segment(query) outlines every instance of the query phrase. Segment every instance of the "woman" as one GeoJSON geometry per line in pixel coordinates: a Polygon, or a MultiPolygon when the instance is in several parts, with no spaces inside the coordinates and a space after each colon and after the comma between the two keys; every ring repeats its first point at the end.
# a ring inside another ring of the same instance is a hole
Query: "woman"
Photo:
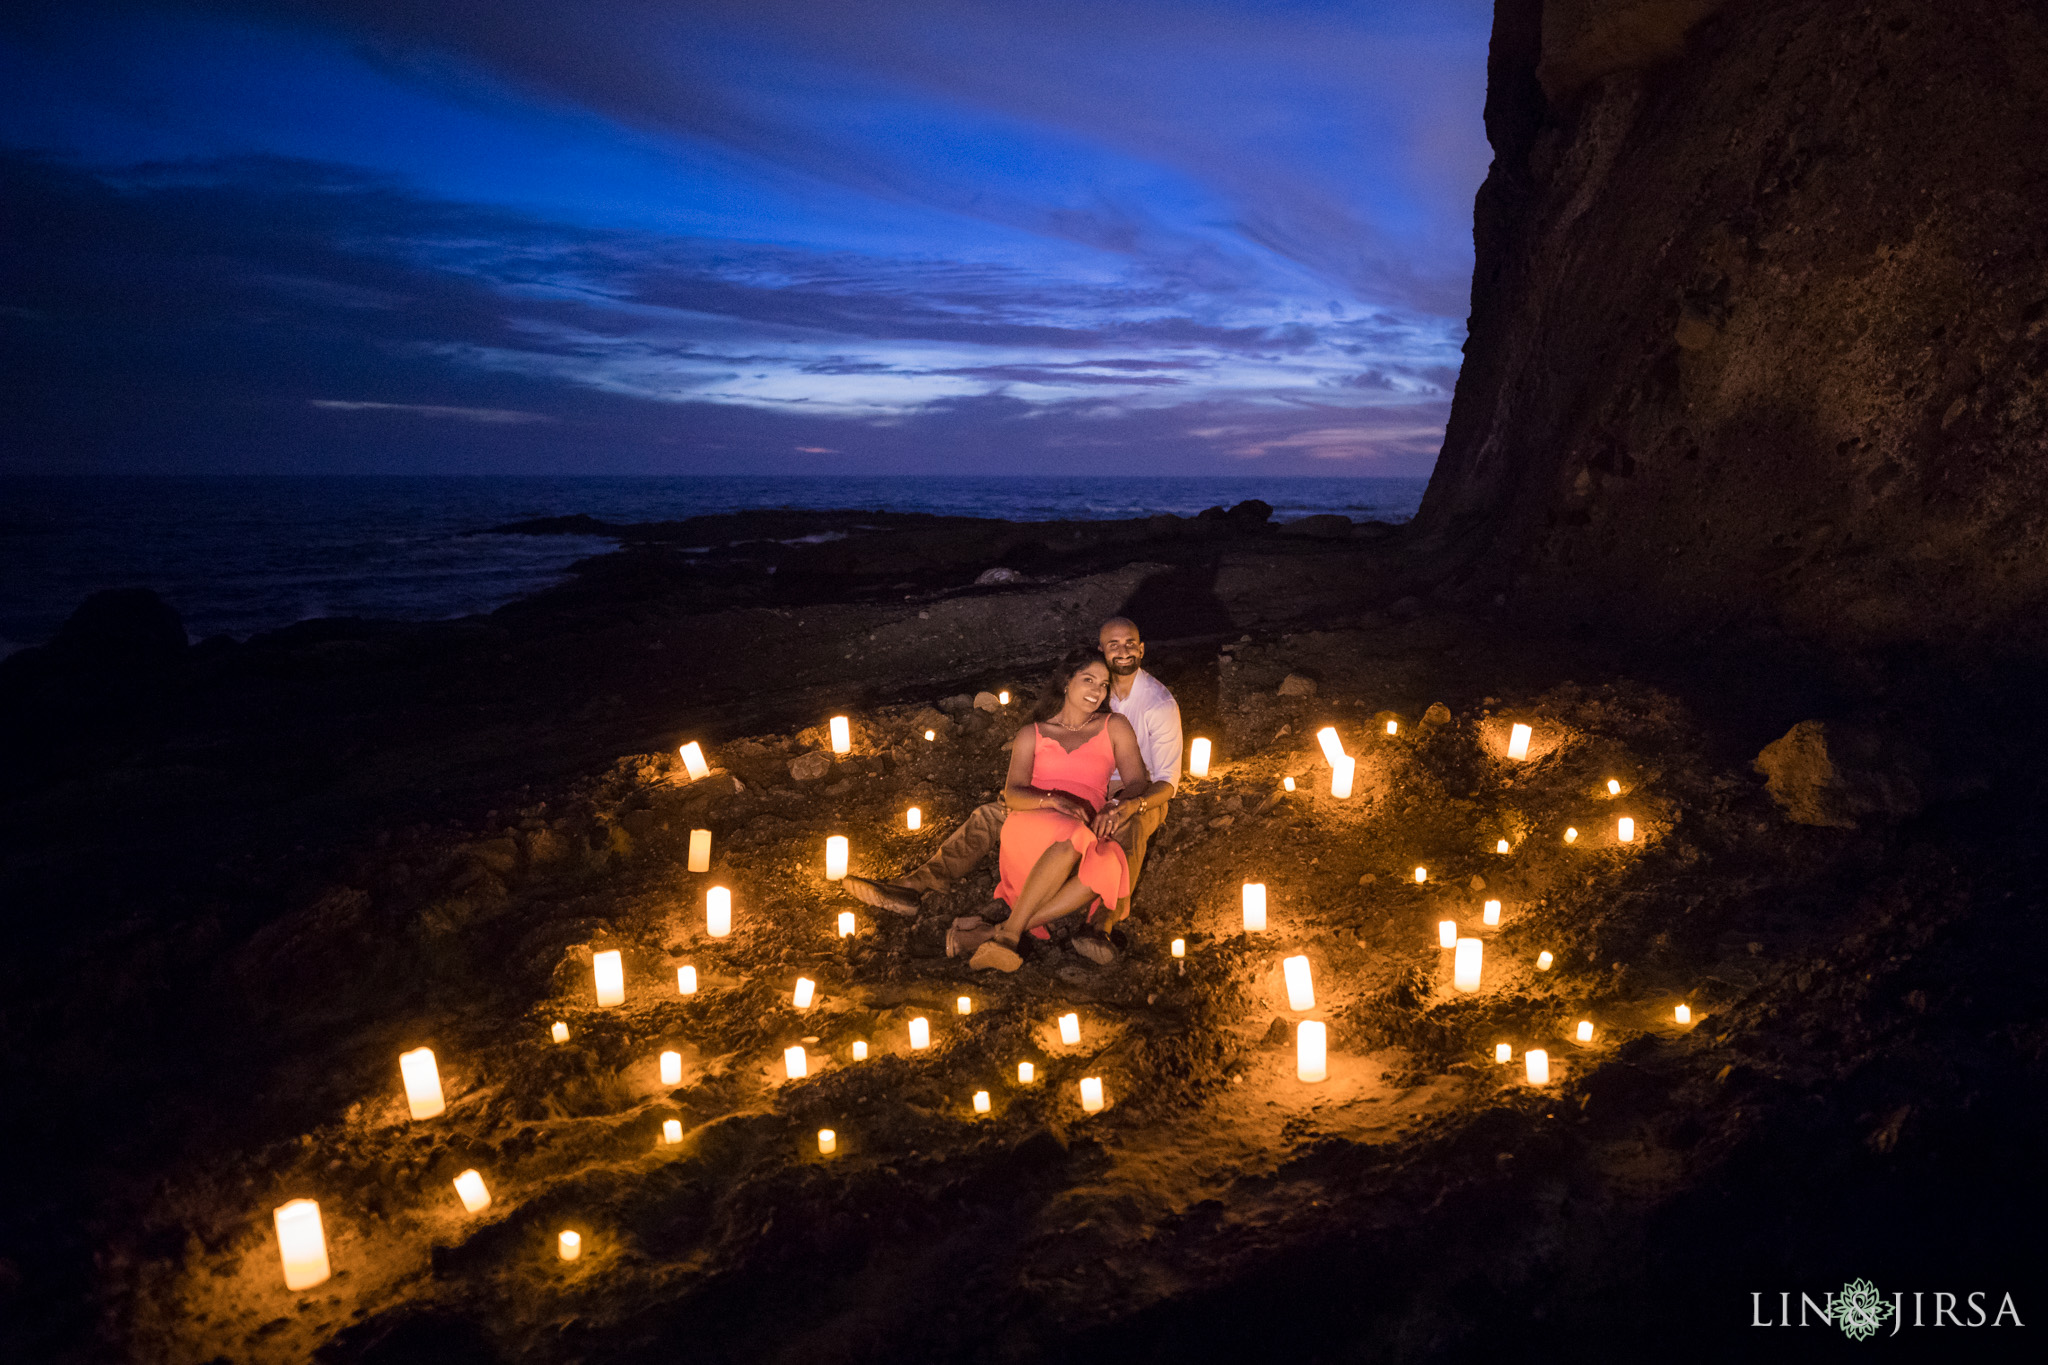
{"type": "Polygon", "coordinates": [[[1100,902],[1114,904],[1130,891],[1126,854],[1113,838],[1137,808],[1105,803],[1111,772],[1146,773],[1130,722],[1108,710],[1110,671],[1101,652],[1087,649],[1068,657],[1042,695],[1034,721],[1021,729],[1013,742],[1004,799],[1009,812],[1001,830],[999,899],[1012,908],[1006,921],[983,932],[956,926],[952,945],[957,952],[973,948],[970,967],[1014,971],[1021,963],[1021,937],[1036,927],[1100,902]]]}

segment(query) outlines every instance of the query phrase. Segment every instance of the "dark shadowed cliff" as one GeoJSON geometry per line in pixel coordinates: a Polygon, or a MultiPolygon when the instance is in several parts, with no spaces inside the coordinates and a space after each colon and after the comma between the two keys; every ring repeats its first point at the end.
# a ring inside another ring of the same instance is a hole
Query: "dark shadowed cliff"
{"type": "Polygon", "coordinates": [[[2048,9],[2015,0],[1964,0],[1938,7],[1905,0],[1501,0],[1496,12],[1486,122],[1497,156],[1478,199],[1471,335],[1443,454],[1417,526],[1429,573],[1450,601],[1483,602],[1503,593],[1520,611],[1689,633],[1726,626],[1844,653],[1974,642],[2033,653],[2046,641],[2048,325],[2048,9]]]}

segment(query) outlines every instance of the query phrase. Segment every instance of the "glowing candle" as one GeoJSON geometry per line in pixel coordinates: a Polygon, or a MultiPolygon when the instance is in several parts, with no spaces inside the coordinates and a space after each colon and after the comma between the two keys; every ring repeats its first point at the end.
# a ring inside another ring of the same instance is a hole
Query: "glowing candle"
{"type": "Polygon", "coordinates": [[[730,934],[732,925],[731,893],[728,888],[715,886],[707,890],[707,934],[712,937],[724,937],[730,934]]]}
{"type": "Polygon", "coordinates": [[[1621,788],[1619,781],[1614,779],[1607,780],[1607,789],[1610,795],[1618,795],[1621,788]]]}
{"type": "Polygon", "coordinates": [[[1310,963],[1304,954],[1283,959],[1283,973],[1288,999],[1288,1009],[1295,1011],[1304,1011],[1314,1008],[1314,995],[1310,963]]]}
{"type": "Polygon", "coordinates": [[[818,1149],[821,1155],[830,1155],[836,1152],[837,1140],[835,1131],[831,1129],[819,1129],[817,1136],[818,1149]]]}
{"type": "Polygon", "coordinates": [[[869,1054],[868,1043],[862,1040],[852,1043],[852,1056],[855,1061],[865,1061],[869,1054]]]}
{"type": "Polygon", "coordinates": [[[1077,1013],[1069,1013],[1058,1017],[1058,1026],[1061,1043],[1068,1045],[1077,1045],[1080,1040],[1080,1027],[1077,1013]]]}
{"type": "Polygon", "coordinates": [[[470,1169],[459,1174],[454,1180],[453,1185],[466,1211],[474,1214],[490,1205],[491,1197],[478,1170],[470,1169]]]}
{"type": "Polygon", "coordinates": [[[923,1017],[916,1017],[909,1021],[908,1030],[910,1044],[913,1050],[926,1050],[930,1044],[929,1022],[923,1017]]]}
{"type": "Polygon", "coordinates": [[[844,836],[829,836],[826,842],[826,877],[830,880],[837,880],[846,876],[848,865],[848,839],[844,836]]]}
{"type": "Polygon", "coordinates": [[[956,998],[956,1013],[967,1016],[972,1010],[972,1002],[971,997],[963,995],[956,998]]]}
{"type": "Polygon", "coordinates": [[[786,1079],[792,1080],[805,1078],[808,1074],[808,1065],[806,1052],[802,1045],[794,1045],[784,1049],[784,1060],[786,1079]]]}
{"type": "Polygon", "coordinates": [[[1578,836],[1578,832],[1575,827],[1567,827],[1564,836],[1564,841],[1568,843],[1574,842],[1578,836]]]}
{"type": "Polygon", "coordinates": [[[324,1233],[317,1201],[300,1197],[274,1208],[274,1223],[279,1242],[285,1285],[290,1290],[297,1291],[317,1286],[329,1278],[330,1270],[324,1233]]]}
{"type": "Polygon", "coordinates": [[[691,781],[699,780],[709,775],[710,769],[698,742],[692,741],[681,746],[679,752],[691,781]]]}
{"type": "Polygon", "coordinates": [[[552,1040],[557,1044],[567,1042],[570,1035],[568,1027],[564,1022],[557,1021],[552,1024],[551,1033],[552,1040]]]}
{"type": "Polygon", "coordinates": [[[1484,902],[1482,920],[1485,925],[1492,926],[1497,926],[1500,921],[1502,903],[1498,900],[1488,900],[1484,902]]]}
{"type": "Polygon", "coordinates": [[[622,956],[620,950],[606,950],[593,955],[593,967],[596,1002],[599,1007],[609,1007],[621,1004],[624,998],[622,956]]]}
{"type": "Polygon", "coordinates": [[[1104,1106],[1104,1098],[1102,1082],[1099,1077],[1086,1077],[1079,1082],[1082,1107],[1087,1112],[1092,1113],[1099,1112],[1104,1106]]]}
{"type": "Polygon", "coordinates": [[[1267,928],[1266,909],[1266,888],[1264,883],[1247,883],[1242,888],[1243,924],[1247,932],[1263,932],[1267,928]]]}
{"type": "Polygon", "coordinates": [[[1354,759],[1347,755],[1339,755],[1333,764],[1332,772],[1331,793],[1334,798],[1341,799],[1349,798],[1352,794],[1356,763],[1354,759]]]}
{"type": "Polygon", "coordinates": [[[1317,1083],[1327,1080],[1326,1027],[1321,1021],[1304,1021],[1296,1027],[1297,1078],[1306,1083],[1317,1083]]]}
{"type": "Polygon", "coordinates": [[[1676,1023],[1680,1025],[1689,1025],[1692,1021],[1691,1011],[1689,1005],[1681,1003],[1676,1006],[1675,1013],[1676,1023]]]}
{"type": "Polygon", "coordinates": [[[806,1009],[812,1004],[816,984],[808,978],[799,977],[795,984],[793,995],[794,1007],[798,1009],[806,1009]]]}
{"type": "Polygon", "coordinates": [[[660,1077],[662,1085],[675,1086],[681,1084],[681,1055],[674,1051],[665,1051],[660,1054],[660,1077]]]}
{"type": "Polygon", "coordinates": [[[837,920],[837,935],[842,938],[854,935],[856,931],[855,913],[848,911],[839,913],[837,920]]]}
{"type": "Polygon", "coordinates": [[[1398,723],[1390,719],[1386,724],[1385,729],[1387,734],[1391,736],[1398,734],[1398,723]]]}
{"type": "Polygon", "coordinates": [[[1023,1084],[1031,1084],[1035,1079],[1035,1065],[1028,1061],[1018,1063],[1018,1083],[1023,1084]]]}
{"type": "Polygon", "coordinates": [[[975,1092],[973,1099],[973,1107],[976,1113],[990,1113],[992,1106],[990,1092],[982,1090],[975,1092]]]}
{"type": "Polygon", "coordinates": [[[932,729],[927,729],[924,733],[924,738],[928,741],[934,741],[936,737],[936,732],[932,729]]]}
{"type": "Polygon", "coordinates": [[[558,1236],[558,1255],[562,1261],[573,1261],[579,1258],[581,1253],[581,1241],[580,1234],[572,1230],[562,1230],[558,1236]]]}
{"type": "Polygon", "coordinates": [[[1511,847],[1510,843],[1507,839],[1503,838],[1496,841],[1496,850],[1497,854],[1505,855],[1511,853],[1511,847]]]}
{"type": "Polygon", "coordinates": [[[1172,941],[1170,950],[1173,957],[1180,958],[1185,957],[1186,943],[1184,938],[1176,938],[1172,941]]]}
{"type": "Polygon", "coordinates": [[[1419,884],[1427,882],[1427,871],[1425,867],[1417,866],[1414,870],[1414,881],[1419,884]]]}
{"type": "Polygon", "coordinates": [[[1553,962],[1553,956],[1548,950],[1539,952],[1536,962],[1536,968],[1541,971],[1549,970],[1553,962]]]}
{"type": "Polygon", "coordinates": [[[1454,948],[1457,941],[1457,927],[1454,920],[1439,921],[1438,929],[1439,937],[1439,947],[1447,949],[1454,948]]]}
{"type": "Polygon", "coordinates": [[[849,719],[842,716],[830,718],[829,727],[831,749],[835,755],[844,755],[850,753],[851,744],[849,719]]]}
{"type": "Polygon", "coordinates": [[[1336,728],[1327,726],[1317,731],[1316,737],[1327,762],[1334,766],[1344,754],[1336,728]]]}
{"type": "Polygon", "coordinates": [[[678,1119],[669,1119],[664,1122],[662,1132],[662,1140],[665,1144],[672,1145],[679,1144],[682,1136],[682,1125],[678,1119]]]}
{"type": "Polygon", "coordinates": [[[697,971],[693,965],[685,965],[677,968],[677,985],[678,993],[684,995],[697,993],[698,987],[697,971]]]}
{"type": "Polygon", "coordinates": [[[707,829],[693,829],[690,834],[687,858],[687,870],[694,873],[708,871],[711,851],[711,831],[707,829]]]}
{"type": "Polygon", "coordinates": [[[1010,693],[1006,690],[998,691],[998,699],[999,705],[1006,706],[1010,703],[1010,693]]]}
{"type": "Polygon", "coordinates": [[[404,1086],[412,1119],[425,1120],[444,1113],[445,1106],[434,1054],[431,1049],[423,1047],[401,1054],[399,1059],[404,1086]]]}
{"type": "Polygon", "coordinates": [[[1549,1059],[1545,1050],[1536,1049],[1525,1052],[1525,1062],[1526,1076],[1529,1083],[1535,1085],[1546,1085],[1549,1080],[1549,1059]]]}
{"type": "Polygon", "coordinates": [[[1482,941],[1476,938],[1459,938],[1455,940],[1453,985],[1456,990],[1467,993],[1479,990],[1483,947],[1482,941]]]}
{"type": "Polygon", "coordinates": [[[1593,1038],[1593,1024],[1587,1020],[1580,1020],[1577,1025],[1575,1033],[1575,1041],[1581,1045],[1590,1044],[1593,1038]]]}
{"type": "Polygon", "coordinates": [[[1510,1044],[1504,1042],[1496,1045],[1494,1053],[1494,1058],[1497,1064],[1506,1064],[1512,1060],[1512,1049],[1510,1044]]]}
{"type": "Polygon", "coordinates": [[[1629,843],[1634,841],[1635,833],[1634,822],[1631,817],[1620,817],[1617,823],[1617,840],[1621,843],[1629,843]]]}
{"type": "Polygon", "coordinates": [[[1283,787],[1285,791],[1290,792],[1296,791],[1296,786],[1294,778],[1290,776],[1283,779],[1283,787]]]}
{"type": "Polygon", "coordinates": [[[1507,753],[1508,758],[1519,760],[1526,758],[1529,744],[1532,735],[1531,726],[1516,722],[1512,727],[1507,753]]]}
{"type": "Polygon", "coordinates": [[[1211,754],[1211,742],[1206,738],[1197,737],[1190,744],[1189,771],[1194,777],[1205,777],[1209,773],[1211,754]]]}
{"type": "Polygon", "coordinates": [[[913,806],[907,809],[906,820],[908,829],[914,831],[920,829],[922,821],[921,811],[919,807],[913,806]]]}

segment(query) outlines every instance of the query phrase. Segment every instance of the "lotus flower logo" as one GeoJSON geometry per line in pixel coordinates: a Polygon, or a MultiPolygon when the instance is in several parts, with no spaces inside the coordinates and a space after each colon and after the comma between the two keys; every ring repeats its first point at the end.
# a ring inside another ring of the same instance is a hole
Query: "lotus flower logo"
{"type": "Polygon", "coordinates": [[[1848,1337],[1864,1341],[1876,1333],[1894,1310],[1894,1304],[1884,1299],[1873,1284],[1860,1278],[1846,1283],[1832,1304],[1835,1323],[1848,1337]]]}

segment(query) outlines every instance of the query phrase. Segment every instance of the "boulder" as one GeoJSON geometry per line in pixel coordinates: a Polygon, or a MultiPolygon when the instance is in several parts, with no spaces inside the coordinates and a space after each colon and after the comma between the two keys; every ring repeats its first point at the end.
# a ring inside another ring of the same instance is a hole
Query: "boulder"
{"type": "Polygon", "coordinates": [[[800,783],[820,780],[831,772],[833,765],[831,757],[823,752],[811,751],[791,760],[788,766],[792,779],[800,783]]]}
{"type": "Polygon", "coordinates": [[[1904,818],[1920,810],[1922,802],[1919,774],[1925,767],[1924,757],[1912,747],[1882,733],[1842,723],[1810,720],[1799,723],[1760,752],[1752,767],[1766,778],[1766,789],[1793,823],[1836,828],[1857,828],[1859,820],[1904,818]]]}
{"type": "Polygon", "coordinates": [[[1283,535],[1329,540],[1342,540],[1351,538],[1352,522],[1344,516],[1332,514],[1319,514],[1284,524],[1279,529],[1283,535]]]}
{"type": "Polygon", "coordinates": [[[949,696],[940,700],[937,705],[940,710],[947,713],[955,714],[971,710],[973,705],[973,695],[963,693],[949,696]]]}
{"type": "Polygon", "coordinates": [[[982,572],[975,580],[975,586],[986,586],[1022,583],[1026,581],[1026,576],[1018,571],[1007,567],[995,567],[982,572]]]}
{"type": "Polygon", "coordinates": [[[1440,726],[1450,723],[1452,716],[1448,708],[1440,702],[1430,704],[1422,718],[1423,724],[1431,726],[1440,726]]]}
{"type": "Polygon", "coordinates": [[[1304,675],[1289,673],[1277,688],[1278,695],[1285,697],[1314,697],[1317,693],[1317,685],[1314,680],[1304,675]]]}
{"type": "Polygon", "coordinates": [[[972,704],[977,711],[994,712],[999,710],[1001,705],[995,693],[982,691],[975,694],[972,704]]]}

